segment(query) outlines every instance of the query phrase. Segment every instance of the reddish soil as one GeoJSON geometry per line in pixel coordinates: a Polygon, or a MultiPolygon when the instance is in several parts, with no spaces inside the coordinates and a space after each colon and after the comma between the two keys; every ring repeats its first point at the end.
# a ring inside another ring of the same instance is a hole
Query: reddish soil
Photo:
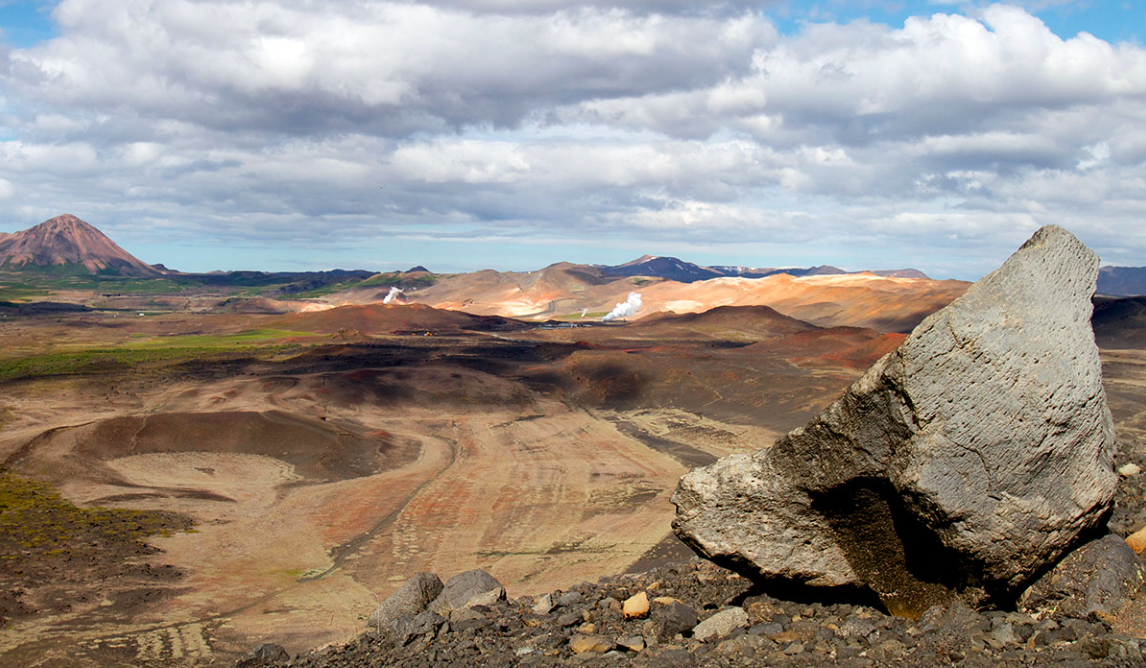
{"type": "Polygon", "coordinates": [[[421,304],[372,304],[365,306],[342,306],[327,310],[293,314],[282,318],[273,324],[283,328],[332,333],[350,329],[369,334],[481,331],[511,331],[529,326],[498,316],[476,316],[461,312],[440,310],[421,304]]]}
{"type": "Polygon", "coordinates": [[[157,277],[160,272],[128,253],[94,227],[74,216],[65,214],[49,220],[29,229],[0,238],[0,263],[15,267],[30,265],[45,267],[69,264],[81,265],[91,272],[106,272],[126,276],[157,277]]]}

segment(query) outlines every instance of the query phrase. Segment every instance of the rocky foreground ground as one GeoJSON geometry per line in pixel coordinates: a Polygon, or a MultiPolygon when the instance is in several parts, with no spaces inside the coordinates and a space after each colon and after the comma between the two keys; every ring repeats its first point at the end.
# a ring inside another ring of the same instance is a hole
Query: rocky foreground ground
{"type": "Polygon", "coordinates": [[[877,666],[1146,666],[1146,640],[1114,632],[1110,616],[1098,615],[1085,619],[1007,611],[976,612],[958,603],[929,610],[916,621],[894,617],[857,602],[820,603],[783,600],[760,592],[745,578],[707,562],[694,560],[635,575],[614,576],[546,595],[496,601],[449,611],[445,616],[429,611],[403,616],[389,626],[368,631],[349,643],[291,658],[274,646],[265,646],[240,663],[239,667],[286,666],[297,668],[359,668],[387,666],[722,666],[843,666],[861,668],[877,666]],[[642,613],[641,598],[649,600],[648,611],[642,613]]]}

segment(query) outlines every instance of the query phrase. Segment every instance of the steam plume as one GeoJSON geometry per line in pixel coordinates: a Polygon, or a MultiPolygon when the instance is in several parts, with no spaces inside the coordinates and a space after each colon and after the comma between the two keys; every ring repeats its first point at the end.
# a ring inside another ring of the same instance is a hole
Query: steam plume
{"type": "Polygon", "coordinates": [[[402,290],[396,287],[392,286],[390,289],[390,291],[383,300],[383,304],[387,305],[392,303],[395,299],[399,297],[403,294],[402,290]]]}
{"type": "Polygon", "coordinates": [[[640,309],[642,305],[642,300],[640,294],[632,291],[625,302],[616,304],[615,308],[601,319],[604,323],[616,319],[629,318],[636,314],[640,309]]]}

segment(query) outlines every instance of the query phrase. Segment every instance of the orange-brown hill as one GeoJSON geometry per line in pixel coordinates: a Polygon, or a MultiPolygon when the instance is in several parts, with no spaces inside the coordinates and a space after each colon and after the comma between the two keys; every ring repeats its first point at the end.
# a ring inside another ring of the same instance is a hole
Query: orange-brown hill
{"type": "MultiPolygon", "coordinates": [[[[968,288],[969,282],[861,274],[794,276],[779,274],[762,278],[724,277],[685,283],[653,277],[608,277],[595,267],[559,263],[535,272],[498,272],[491,270],[440,277],[434,285],[407,292],[407,300],[476,314],[540,320],[559,317],[576,323],[578,312],[606,313],[633,292],[641,293],[643,305],[632,320],[643,320],[659,312],[690,313],[706,311],[722,306],[767,305],[791,317],[823,327],[844,326],[868,327],[882,331],[909,332],[925,317],[950,302],[968,288]]],[[[354,289],[327,297],[333,303],[368,303],[379,300],[381,293],[354,289]]]]}
{"type": "MultiPolygon", "coordinates": [[[[604,276],[599,268],[562,262],[531,272],[501,272],[490,269],[464,274],[437,276],[433,285],[407,290],[405,298],[439,308],[464,311],[480,315],[498,315],[507,317],[544,319],[552,316],[573,313],[584,309],[609,311],[615,301],[623,301],[628,291],[635,286],[632,278],[617,279],[604,276]]],[[[375,289],[354,288],[328,296],[330,300],[339,303],[370,303],[383,299],[388,291],[375,289]]]]}
{"type": "Polygon", "coordinates": [[[819,329],[817,326],[782,314],[769,306],[755,305],[751,306],[721,306],[703,312],[679,314],[670,312],[655,314],[642,319],[631,325],[629,331],[650,337],[677,338],[690,334],[723,340],[764,340],[819,329]]]}
{"type": "Polygon", "coordinates": [[[883,333],[869,328],[849,327],[834,327],[799,332],[773,342],[753,344],[736,352],[747,354],[770,354],[783,356],[799,366],[808,367],[835,367],[840,366],[860,370],[870,367],[874,362],[900,345],[907,335],[899,333],[883,333]]]}
{"type": "Polygon", "coordinates": [[[512,331],[533,326],[528,324],[498,316],[479,316],[461,312],[440,310],[423,304],[371,304],[362,306],[355,305],[338,307],[326,310],[292,314],[276,321],[276,326],[297,330],[334,333],[340,330],[356,330],[367,334],[419,332],[444,333],[498,331],[512,331]]]}
{"type": "Polygon", "coordinates": [[[160,276],[161,272],[131,255],[93,226],[69,213],[51,219],[26,230],[0,237],[0,266],[11,269],[35,267],[73,272],[145,277],[160,276]]]}
{"type": "Polygon", "coordinates": [[[721,278],[687,284],[664,282],[641,289],[644,307],[637,317],[656,311],[697,312],[723,305],[765,304],[789,316],[824,327],[843,326],[866,327],[886,332],[909,332],[928,315],[946,305],[964,292],[970,283],[950,280],[910,279],[858,274],[794,277],[784,274],[759,279],[721,278]]]}

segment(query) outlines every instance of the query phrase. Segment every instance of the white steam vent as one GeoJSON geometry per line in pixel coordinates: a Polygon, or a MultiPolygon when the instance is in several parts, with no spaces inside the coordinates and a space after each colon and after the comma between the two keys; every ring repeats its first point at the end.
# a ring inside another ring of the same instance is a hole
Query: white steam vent
{"type": "Polygon", "coordinates": [[[400,297],[404,293],[401,289],[391,286],[390,291],[383,300],[383,304],[388,305],[392,303],[396,298],[400,297]]]}
{"type": "Polygon", "coordinates": [[[616,304],[613,310],[602,318],[602,322],[606,322],[617,319],[625,319],[630,318],[636,314],[640,309],[642,305],[642,300],[640,294],[636,292],[631,292],[625,302],[616,304]]]}

